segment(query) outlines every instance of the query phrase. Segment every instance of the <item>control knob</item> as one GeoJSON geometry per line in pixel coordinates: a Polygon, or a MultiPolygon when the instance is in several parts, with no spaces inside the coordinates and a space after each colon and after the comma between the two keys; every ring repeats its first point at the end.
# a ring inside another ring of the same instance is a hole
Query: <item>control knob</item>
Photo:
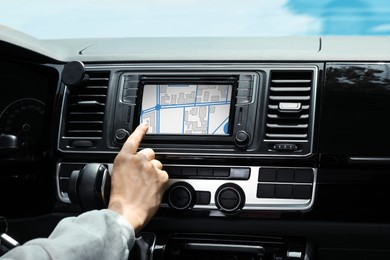
{"type": "Polygon", "coordinates": [[[235,140],[234,140],[237,146],[242,147],[246,147],[248,145],[250,138],[249,134],[245,131],[238,131],[235,136],[235,140]]]}
{"type": "Polygon", "coordinates": [[[115,140],[118,144],[122,144],[126,141],[130,134],[128,131],[122,128],[118,129],[115,133],[115,140]]]}
{"type": "Polygon", "coordinates": [[[169,188],[168,193],[168,205],[175,210],[184,211],[190,210],[194,205],[196,201],[196,193],[193,187],[189,184],[185,182],[176,182],[169,188]]]}
{"type": "Polygon", "coordinates": [[[242,209],[245,203],[245,194],[241,187],[239,185],[232,183],[226,183],[218,188],[215,195],[215,200],[217,208],[223,212],[228,214],[232,214],[242,209]]]}
{"type": "Polygon", "coordinates": [[[97,163],[91,163],[85,165],[81,170],[77,170],[73,171],[70,177],[69,181],[68,192],[69,198],[72,203],[79,204],[84,211],[107,208],[110,196],[111,186],[111,176],[108,169],[108,165],[97,163]]]}

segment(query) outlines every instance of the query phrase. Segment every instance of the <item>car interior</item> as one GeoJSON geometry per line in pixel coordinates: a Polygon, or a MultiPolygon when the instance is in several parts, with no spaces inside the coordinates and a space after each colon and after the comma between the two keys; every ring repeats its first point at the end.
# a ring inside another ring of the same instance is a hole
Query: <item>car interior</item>
{"type": "Polygon", "coordinates": [[[386,37],[288,36],[280,37],[218,37],[130,38],[38,39],[6,27],[0,27],[0,205],[0,232],[7,235],[0,245],[3,253],[15,246],[12,241],[22,244],[34,238],[47,237],[61,219],[91,210],[105,208],[114,158],[127,138],[140,123],[147,121],[150,127],[139,149],[152,148],[170,177],[159,211],[139,235],[144,244],[135,246],[131,253],[131,259],[260,259],[264,260],[383,259],[390,258],[389,184],[390,146],[390,39],[386,37]]]}

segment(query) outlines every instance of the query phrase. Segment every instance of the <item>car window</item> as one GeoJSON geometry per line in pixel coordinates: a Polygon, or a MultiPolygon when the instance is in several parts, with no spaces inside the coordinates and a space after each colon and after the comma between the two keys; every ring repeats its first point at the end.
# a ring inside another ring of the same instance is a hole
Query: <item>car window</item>
{"type": "Polygon", "coordinates": [[[255,36],[321,35],[388,35],[390,31],[390,6],[387,0],[351,0],[347,1],[333,0],[314,1],[310,0],[215,0],[211,1],[205,0],[146,0],[142,1],[126,0],[97,1],[91,0],[73,0],[63,1],[41,0],[30,1],[22,0],[1,0],[0,5],[2,12],[0,19],[0,24],[4,25],[42,39],[105,37],[164,37],[255,36]]]}

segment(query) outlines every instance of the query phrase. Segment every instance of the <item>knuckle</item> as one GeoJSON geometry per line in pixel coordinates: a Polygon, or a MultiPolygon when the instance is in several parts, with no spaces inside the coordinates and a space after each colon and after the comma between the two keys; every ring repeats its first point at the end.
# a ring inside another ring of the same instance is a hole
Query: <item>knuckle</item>
{"type": "Polygon", "coordinates": [[[138,153],[133,156],[136,161],[141,163],[142,161],[142,163],[146,162],[146,157],[144,153],[140,152],[138,153]]]}
{"type": "Polygon", "coordinates": [[[154,158],[155,157],[155,153],[153,149],[149,148],[147,148],[148,153],[154,158]]]}
{"type": "Polygon", "coordinates": [[[121,152],[119,152],[115,158],[114,163],[122,163],[127,160],[127,157],[125,153],[121,152]]]}
{"type": "Polygon", "coordinates": [[[163,170],[164,171],[160,171],[163,173],[159,175],[162,177],[160,177],[162,182],[165,184],[168,182],[169,178],[168,174],[167,172],[163,170]]]}

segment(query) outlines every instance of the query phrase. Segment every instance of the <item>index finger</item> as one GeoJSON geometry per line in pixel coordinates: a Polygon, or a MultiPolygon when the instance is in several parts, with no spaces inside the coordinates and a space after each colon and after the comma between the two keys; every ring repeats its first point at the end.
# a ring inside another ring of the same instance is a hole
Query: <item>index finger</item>
{"type": "Polygon", "coordinates": [[[143,123],[138,126],[128,138],[124,144],[121,150],[127,153],[131,154],[135,154],[143,138],[148,130],[148,124],[144,123],[143,123]]]}

